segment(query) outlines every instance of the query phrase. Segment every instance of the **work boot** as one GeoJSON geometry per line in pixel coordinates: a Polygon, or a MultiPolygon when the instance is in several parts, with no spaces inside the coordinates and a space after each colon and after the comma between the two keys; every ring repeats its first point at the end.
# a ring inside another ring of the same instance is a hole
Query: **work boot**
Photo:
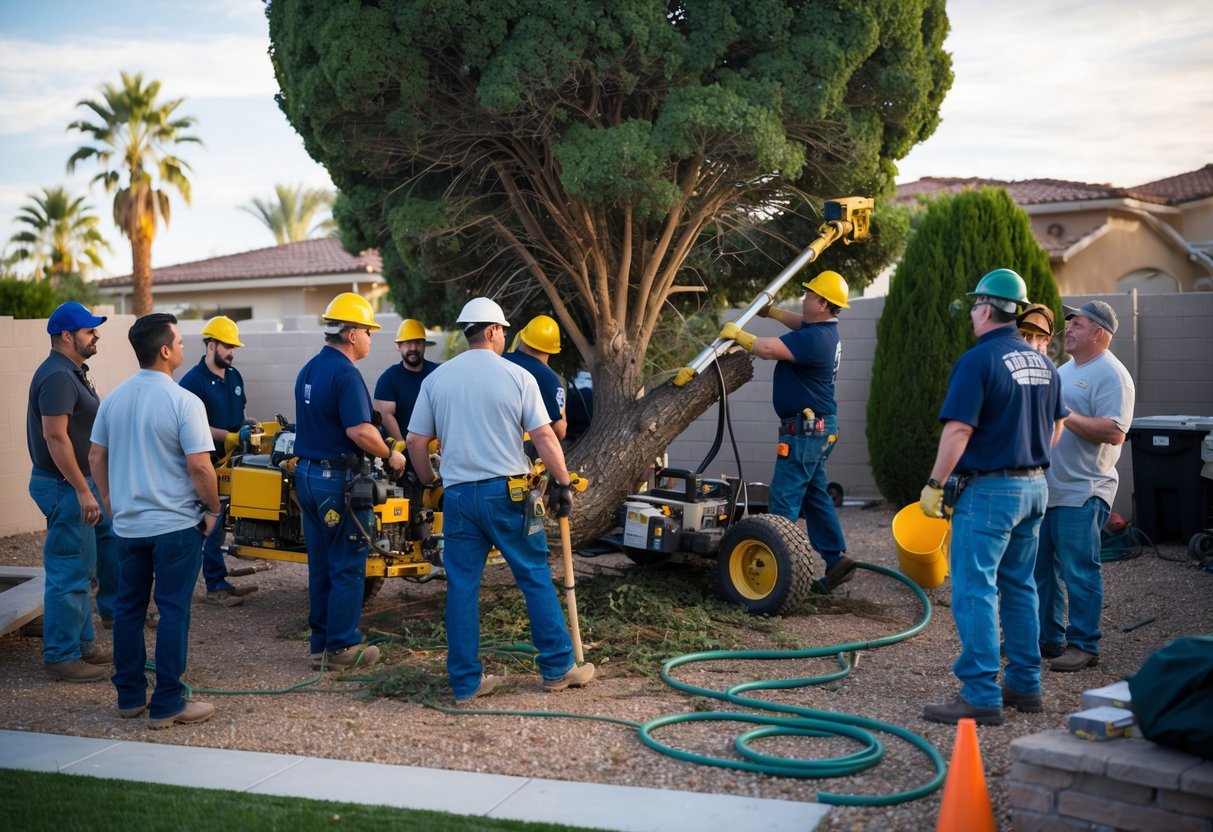
{"type": "Polygon", "coordinates": [[[1061,644],[1044,644],[1040,645],[1040,652],[1042,659],[1055,659],[1063,655],[1067,646],[1064,642],[1061,644]]]}
{"type": "Polygon", "coordinates": [[[1004,683],[1000,683],[1003,707],[1008,708],[1013,707],[1023,713],[1042,713],[1044,709],[1040,692],[1032,693],[1025,693],[1017,691],[1009,687],[1004,683]]]}
{"type": "Polygon", "coordinates": [[[82,654],[81,658],[83,662],[92,665],[105,665],[112,664],[113,660],[113,656],[111,652],[99,649],[95,649],[87,654],[82,654]]]}
{"type": "Polygon", "coordinates": [[[186,725],[204,722],[212,717],[215,712],[214,706],[208,703],[193,701],[186,703],[185,708],[173,716],[148,720],[148,729],[162,729],[170,727],[175,724],[182,724],[186,725]]]}
{"type": "Polygon", "coordinates": [[[488,696],[505,681],[503,677],[492,675],[482,675],[479,686],[473,693],[468,696],[460,698],[456,697],[456,702],[463,702],[480,697],[488,696]]]}
{"type": "Polygon", "coordinates": [[[814,582],[813,589],[820,594],[830,594],[840,585],[852,580],[857,565],[855,561],[843,554],[832,567],[828,567],[824,577],[814,582]]]}
{"type": "Polygon", "coordinates": [[[78,658],[54,663],[44,663],[44,670],[53,677],[60,680],[77,683],[83,683],[107,681],[110,673],[103,667],[87,663],[82,659],[78,658]]]}
{"type": "Polygon", "coordinates": [[[980,708],[970,704],[959,693],[951,702],[937,704],[931,704],[924,707],[923,718],[929,721],[947,724],[957,724],[961,718],[973,718],[978,725],[1003,725],[1003,713],[1001,707],[989,708],[980,708]]]}
{"type": "Polygon", "coordinates": [[[560,678],[553,680],[543,680],[543,690],[550,692],[562,691],[570,687],[584,687],[591,681],[595,674],[595,667],[590,661],[580,666],[575,665],[560,678]]]}
{"type": "Polygon", "coordinates": [[[258,585],[248,585],[238,586],[229,584],[220,588],[234,595],[241,597],[257,592],[259,588],[258,585]]]}
{"type": "Polygon", "coordinates": [[[100,620],[102,628],[108,630],[113,630],[113,617],[100,616],[100,620]]]}
{"type": "Polygon", "coordinates": [[[1099,660],[1097,654],[1089,653],[1069,644],[1059,658],[1053,659],[1049,665],[1049,670],[1057,672],[1074,672],[1089,667],[1097,667],[1099,660]]]}
{"type": "Polygon", "coordinates": [[[229,587],[211,591],[209,589],[206,593],[205,599],[208,604],[225,607],[234,607],[242,605],[244,601],[243,597],[235,592],[229,587]]]}
{"type": "Polygon", "coordinates": [[[344,670],[356,667],[367,667],[376,663],[379,659],[380,652],[378,647],[373,645],[365,646],[357,644],[328,654],[327,659],[327,668],[335,670],[344,670]]]}
{"type": "Polygon", "coordinates": [[[118,713],[121,718],[126,719],[131,719],[141,716],[147,709],[147,703],[146,702],[142,705],[129,708],[118,708],[118,713]]]}
{"type": "Polygon", "coordinates": [[[311,669],[316,670],[323,670],[327,663],[327,652],[325,651],[314,653],[310,653],[310,659],[311,669]]]}

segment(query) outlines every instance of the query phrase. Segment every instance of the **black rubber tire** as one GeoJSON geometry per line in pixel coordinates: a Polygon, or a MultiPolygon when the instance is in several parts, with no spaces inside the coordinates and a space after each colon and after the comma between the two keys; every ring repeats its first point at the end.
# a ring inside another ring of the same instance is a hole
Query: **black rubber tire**
{"type": "Polygon", "coordinates": [[[785,518],[770,513],[747,517],[730,527],[723,538],[716,565],[716,575],[719,592],[725,600],[742,605],[749,613],[757,615],[780,615],[788,613],[806,600],[811,593],[814,580],[812,550],[803,531],[785,518]]]}
{"type": "Polygon", "coordinates": [[[1213,534],[1205,532],[1197,532],[1190,540],[1188,546],[1189,554],[1195,559],[1202,562],[1208,558],[1213,557],[1213,534]]]}
{"type": "Polygon", "coordinates": [[[386,579],[381,576],[371,577],[367,576],[365,580],[362,604],[364,607],[374,599],[380,591],[386,579]]]}
{"type": "Polygon", "coordinates": [[[831,482],[827,484],[827,493],[831,498],[835,507],[842,507],[845,494],[843,487],[838,482],[831,482]]]}

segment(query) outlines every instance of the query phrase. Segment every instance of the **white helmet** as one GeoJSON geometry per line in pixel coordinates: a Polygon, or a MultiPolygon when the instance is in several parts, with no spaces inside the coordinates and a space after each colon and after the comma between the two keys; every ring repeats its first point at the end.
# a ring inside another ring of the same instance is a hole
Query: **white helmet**
{"type": "Polygon", "coordinates": [[[498,324],[508,328],[509,324],[505,317],[502,308],[494,301],[486,297],[477,297],[466,302],[455,323],[463,325],[465,329],[469,326],[475,324],[498,324]]]}

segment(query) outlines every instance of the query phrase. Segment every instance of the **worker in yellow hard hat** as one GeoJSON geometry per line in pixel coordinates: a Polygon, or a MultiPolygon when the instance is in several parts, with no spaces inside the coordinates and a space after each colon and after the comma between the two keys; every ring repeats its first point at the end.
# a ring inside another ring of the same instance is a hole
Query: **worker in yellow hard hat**
{"type": "Polygon", "coordinates": [[[352,509],[346,495],[362,468],[363,456],[384,460],[384,465],[400,475],[406,466],[403,454],[389,447],[373,421],[372,399],[355,364],[369,353],[372,333],[379,328],[368,300],[351,291],[334,297],[323,314],[326,346],[303,366],[295,382],[296,430],[294,452],[298,458],[294,479],[308,555],[310,644],[312,669],[346,669],[371,665],[379,659],[378,647],[364,646],[359,628],[369,542],[359,529],[374,529],[371,509],[352,509]]]}
{"type": "Polygon", "coordinates": [[[826,564],[824,578],[816,585],[819,591],[829,592],[852,578],[857,564],[845,554],[846,544],[832,498],[827,489],[826,462],[836,443],[838,430],[835,384],[842,348],[838,332],[838,313],[849,306],[847,282],[836,272],[826,270],[804,285],[805,290],[800,317],[769,305],[758,313],[786,325],[791,331],[781,337],[758,337],[726,322],[719,337],[735,342],[757,357],[777,361],[773,379],[773,404],[780,421],[775,467],[769,491],[769,511],[793,522],[804,516],[812,548],[821,554],[826,564]]]}
{"type": "Polygon", "coordinates": [[[565,414],[566,392],[562,380],[549,366],[550,356],[559,353],[561,349],[559,327],[556,321],[548,315],[538,315],[531,319],[515,339],[513,350],[505,354],[504,358],[528,371],[536,380],[551,421],[551,425],[558,439],[564,440],[567,430],[567,422],[565,414]]]}
{"type": "Polygon", "coordinates": [[[391,438],[404,439],[408,424],[422,382],[439,364],[425,358],[426,346],[434,346],[435,342],[428,339],[424,325],[416,319],[404,319],[398,329],[396,336],[396,346],[401,356],[401,361],[393,364],[380,375],[375,385],[373,407],[381,414],[383,430],[391,438]]]}
{"type": "MultiPolygon", "coordinates": [[[[210,319],[201,331],[205,352],[198,363],[181,378],[180,385],[200,398],[206,410],[208,425],[218,453],[223,451],[228,434],[237,432],[246,422],[247,391],[240,373],[233,365],[236,350],[243,347],[236,322],[226,316],[220,315],[210,319]]],[[[224,518],[226,507],[221,504],[220,515],[202,547],[202,572],[206,587],[206,603],[224,607],[241,606],[245,596],[257,590],[257,585],[234,585],[229,582],[223,551],[226,534],[224,518]]]]}

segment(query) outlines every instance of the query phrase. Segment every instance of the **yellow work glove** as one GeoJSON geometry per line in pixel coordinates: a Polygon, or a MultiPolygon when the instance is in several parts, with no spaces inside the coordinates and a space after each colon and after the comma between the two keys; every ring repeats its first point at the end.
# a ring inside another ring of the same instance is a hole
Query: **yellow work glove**
{"type": "Polygon", "coordinates": [[[720,338],[733,341],[748,351],[752,353],[757,336],[746,332],[738,327],[734,323],[730,322],[724,325],[719,335],[720,338]]]}
{"type": "Polygon", "coordinates": [[[929,517],[941,519],[945,517],[943,501],[944,495],[944,489],[932,480],[921,490],[919,505],[924,514],[929,517]]]}

